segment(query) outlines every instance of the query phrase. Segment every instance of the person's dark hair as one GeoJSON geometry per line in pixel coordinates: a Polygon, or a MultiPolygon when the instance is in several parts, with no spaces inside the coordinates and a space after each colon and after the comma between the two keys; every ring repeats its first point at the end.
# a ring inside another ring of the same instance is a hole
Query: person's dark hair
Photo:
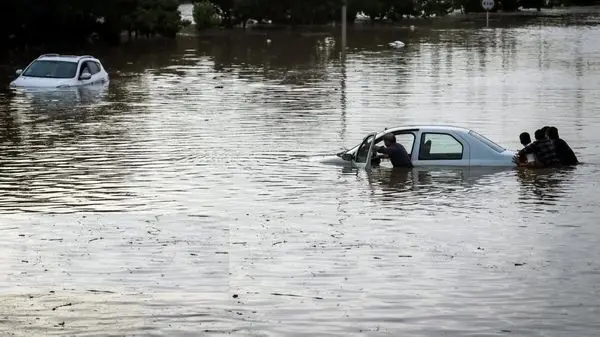
{"type": "Polygon", "coordinates": [[[392,133],[388,133],[383,136],[384,141],[388,141],[392,143],[394,143],[396,142],[396,138],[394,134],[392,133]]]}
{"type": "Polygon", "coordinates": [[[549,138],[555,140],[555,139],[559,139],[559,135],[558,131],[556,127],[549,127],[547,131],[547,134],[549,138]]]}
{"type": "Polygon", "coordinates": [[[541,129],[546,136],[547,134],[547,132],[550,127],[551,126],[545,126],[542,128],[541,129]]]}
{"type": "Polygon", "coordinates": [[[543,129],[539,129],[537,130],[536,130],[534,135],[536,140],[542,140],[546,138],[546,137],[545,133],[543,129]]]}
{"type": "Polygon", "coordinates": [[[531,143],[531,138],[529,133],[528,132],[524,132],[519,135],[519,136],[521,144],[525,146],[531,143]]]}

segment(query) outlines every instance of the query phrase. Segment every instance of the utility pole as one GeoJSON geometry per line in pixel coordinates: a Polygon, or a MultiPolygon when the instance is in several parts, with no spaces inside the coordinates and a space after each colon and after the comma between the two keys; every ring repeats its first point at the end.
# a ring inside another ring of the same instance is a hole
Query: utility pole
{"type": "Polygon", "coordinates": [[[347,0],[344,0],[342,4],[342,8],[341,13],[342,16],[341,21],[342,30],[341,45],[342,51],[341,49],[342,56],[345,60],[346,49],[347,37],[347,0]]]}

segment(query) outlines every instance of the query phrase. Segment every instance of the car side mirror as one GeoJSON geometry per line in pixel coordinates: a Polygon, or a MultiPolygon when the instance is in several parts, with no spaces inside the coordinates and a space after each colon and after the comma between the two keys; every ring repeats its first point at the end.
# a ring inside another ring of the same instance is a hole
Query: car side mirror
{"type": "Polygon", "coordinates": [[[80,79],[81,80],[90,80],[92,76],[89,72],[85,72],[81,74],[80,79]]]}
{"type": "Polygon", "coordinates": [[[355,158],[354,157],[353,155],[348,153],[343,153],[345,154],[342,154],[341,158],[346,161],[351,161],[355,158]]]}
{"type": "Polygon", "coordinates": [[[16,75],[18,76],[22,74],[23,72],[23,70],[22,69],[18,69],[17,71],[16,69],[16,75]]]}

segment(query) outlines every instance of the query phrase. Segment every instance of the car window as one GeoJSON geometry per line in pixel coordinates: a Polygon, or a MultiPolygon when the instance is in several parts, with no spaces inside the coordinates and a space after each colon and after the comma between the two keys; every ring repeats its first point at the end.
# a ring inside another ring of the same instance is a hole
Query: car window
{"type": "Polygon", "coordinates": [[[102,71],[102,65],[101,67],[100,63],[96,62],[92,62],[97,66],[98,72],[102,71]]]}
{"type": "Polygon", "coordinates": [[[469,134],[482,142],[495,151],[501,153],[505,151],[506,149],[474,131],[470,131],[469,134]]]}
{"type": "Polygon", "coordinates": [[[87,62],[88,68],[90,69],[90,73],[93,75],[99,73],[100,71],[100,69],[96,63],[89,61],[91,62],[87,62]]]}
{"type": "Polygon", "coordinates": [[[83,62],[81,68],[80,73],[80,77],[83,73],[87,72],[93,75],[99,72],[99,70],[95,64],[95,63],[87,61],[85,62],[83,62]]]}
{"type": "Polygon", "coordinates": [[[25,71],[22,76],[31,77],[54,78],[74,78],[76,74],[77,68],[77,63],[73,62],[63,61],[36,60],[25,71]]]}
{"type": "Polygon", "coordinates": [[[461,160],[463,156],[463,151],[464,149],[462,143],[460,142],[450,134],[440,133],[422,133],[419,155],[419,160],[461,160]]]}
{"type": "Polygon", "coordinates": [[[411,155],[415,137],[413,133],[401,133],[396,135],[395,134],[397,143],[401,144],[406,150],[409,155],[411,155]]]}

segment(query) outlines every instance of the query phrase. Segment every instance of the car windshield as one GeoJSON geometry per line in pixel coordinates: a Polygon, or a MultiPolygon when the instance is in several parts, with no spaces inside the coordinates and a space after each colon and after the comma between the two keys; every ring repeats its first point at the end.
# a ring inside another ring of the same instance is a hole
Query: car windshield
{"type": "Polygon", "coordinates": [[[506,149],[490,140],[474,131],[471,131],[468,133],[485,144],[497,152],[501,153],[505,151],[506,149]]]}
{"type": "Polygon", "coordinates": [[[77,68],[77,63],[73,62],[63,61],[36,60],[31,64],[23,74],[23,76],[30,77],[53,78],[59,78],[63,79],[70,78],[74,78],[76,74],[77,68]]]}

